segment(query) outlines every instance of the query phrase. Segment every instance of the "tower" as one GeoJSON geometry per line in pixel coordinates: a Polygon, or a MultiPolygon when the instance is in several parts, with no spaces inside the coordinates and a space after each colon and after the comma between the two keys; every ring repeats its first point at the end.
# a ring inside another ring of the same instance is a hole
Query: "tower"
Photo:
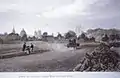
{"type": "Polygon", "coordinates": [[[37,39],[38,37],[37,31],[34,31],[34,35],[37,39]]]}
{"type": "Polygon", "coordinates": [[[83,31],[82,30],[82,27],[80,26],[76,26],[75,31],[78,37],[83,31]]]}
{"type": "Polygon", "coordinates": [[[38,34],[37,34],[39,39],[43,38],[42,37],[41,32],[41,30],[38,30],[38,34]]]}
{"type": "Polygon", "coordinates": [[[15,30],[13,26],[12,33],[16,34],[15,33],[15,30]]]}

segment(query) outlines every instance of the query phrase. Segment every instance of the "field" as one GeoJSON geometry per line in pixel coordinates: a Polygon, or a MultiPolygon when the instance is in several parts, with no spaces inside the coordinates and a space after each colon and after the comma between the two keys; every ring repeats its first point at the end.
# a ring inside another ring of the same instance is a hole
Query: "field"
{"type": "MultiPolygon", "coordinates": [[[[24,42],[18,42],[20,43],[8,44],[0,44],[0,54],[12,53],[17,52],[21,52],[22,51],[22,47],[24,42]]],[[[45,42],[39,41],[31,41],[27,42],[27,45],[30,45],[30,43],[33,43],[35,48],[33,49],[37,50],[42,49],[42,50],[46,49],[44,50],[50,49],[49,46],[49,44],[45,42]]]]}

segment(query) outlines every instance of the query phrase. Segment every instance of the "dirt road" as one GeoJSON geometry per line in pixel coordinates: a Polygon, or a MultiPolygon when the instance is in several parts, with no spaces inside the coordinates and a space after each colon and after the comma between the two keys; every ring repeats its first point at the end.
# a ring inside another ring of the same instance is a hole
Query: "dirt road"
{"type": "Polygon", "coordinates": [[[52,44],[48,46],[52,46],[51,51],[40,54],[37,54],[25,56],[17,57],[6,59],[0,59],[0,71],[5,72],[37,72],[41,71],[45,72],[56,71],[72,71],[73,68],[78,64],[80,60],[84,55],[86,52],[90,52],[95,48],[93,47],[89,47],[77,50],[69,49],[63,46],[65,45],[62,44],[52,44]]]}

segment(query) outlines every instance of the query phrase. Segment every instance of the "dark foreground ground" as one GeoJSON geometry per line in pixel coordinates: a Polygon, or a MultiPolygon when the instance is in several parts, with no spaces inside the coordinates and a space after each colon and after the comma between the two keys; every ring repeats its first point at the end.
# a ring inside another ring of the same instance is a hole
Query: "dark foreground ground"
{"type": "Polygon", "coordinates": [[[67,48],[62,44],[51,44],[51,48],[52,47],[51,51],[43,53],[25,56],[16,57],[5,59],[0,59],[0,71],[3,72],[50,72],[65,71],[72,71],[77,64],[79,64],[80,60],[81,59],[83,58],[85,53],[88,52],[92,52],[95,47],[95,46],[89,47],[91,46],[84,47],[80,49],[76,50],[74,50],[71,48],[67,48]]]}

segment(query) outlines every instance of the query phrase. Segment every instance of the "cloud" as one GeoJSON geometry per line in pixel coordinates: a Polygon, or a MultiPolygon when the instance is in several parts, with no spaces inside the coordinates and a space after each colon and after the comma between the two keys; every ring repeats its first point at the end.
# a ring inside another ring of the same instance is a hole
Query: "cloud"
{"type": "Polygon", "coordinates": [[[91,4],[92,4],[98,0],[88,0],[90,1],[86,0],[76,0],[71,4],[70,4],[63,6],[52,9],[50,11],[44,12],[43,11],[43,16],[50,18],[62,17],[67,16],[73,16],[76,15],[74,16],[79,15],[86,15],[90,13],[85,12],[85,9],[91,4]]]}
{"type": "Polygon", "coordinates": [[[0,31],[3,32],[7,31],[11,31],[13,24],[15,24],[15,28],[19,31],[19,29],[24,27],[28,32],[28,33],[32,34],[32,32],[30,32],[35,30],[33,29],[41,29],[42,31],[55,32],[66,32],[69,30],[73,29],[77,26],[82,26],[84,30],[91,28],[101,27],[102,28],[106,27],[107,28],[112,28],[115,24],[118,29],[120,24],[119,22],[120,18],[120,0],[0,0],[0,27],[3,26],[1,30],[0,31]],[[5,28],[8,27],[8,29],[5,28]],[[49,25],[46,25],[47,24],[49,25]]]}
{"type": "Polygon", "coordinates": [[[98,0],[97,2],[89,6],[89,9],[88,7],[87,12],[90,12],[91,14],[90,18],[89,16],[88,18],[93,19],[106,19],[110,18],[119,17],[120,15],[120,8],[119,10],[120,4],[120,0],[98,0]]]}

